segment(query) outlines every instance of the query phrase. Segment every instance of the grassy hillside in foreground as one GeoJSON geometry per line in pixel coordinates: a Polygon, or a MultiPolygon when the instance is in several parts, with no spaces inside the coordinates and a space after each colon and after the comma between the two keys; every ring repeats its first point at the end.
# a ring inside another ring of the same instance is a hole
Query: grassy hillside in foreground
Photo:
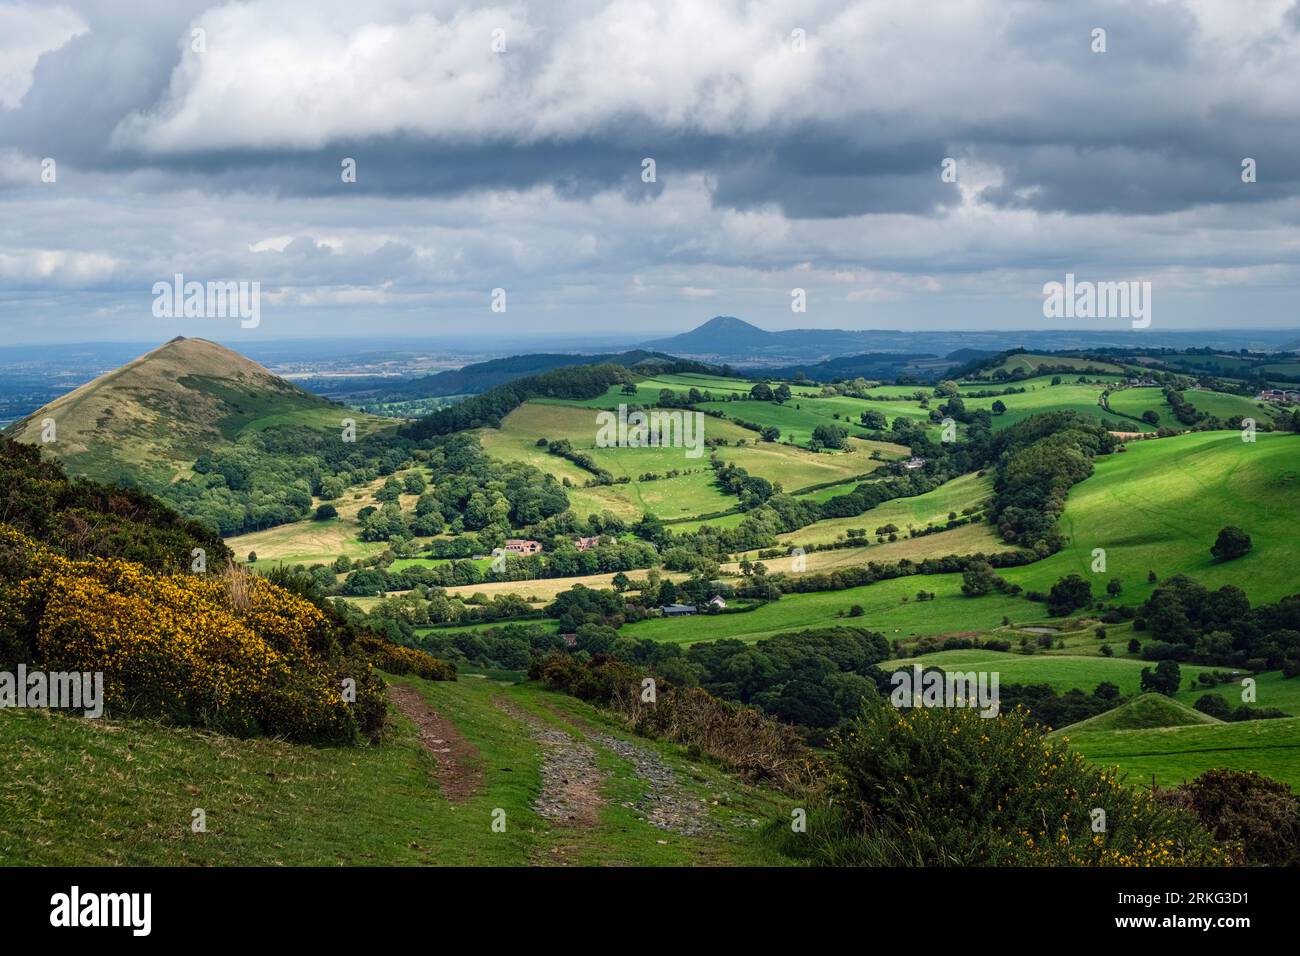
{"type": "Polygon", "coordinates": [[[1128,775],[1130,783],[1149,786],[1153,776],[1160,786],[1171,787],[1192,779],[1209,769],[1223,767],[1231,769],[1256,771],[1300,790],[1300,718],[1290,718],[1207,725],[1112,731],[1086,729],[1062,735],[1072,747],[1094,763],[1105,766],[1117,766],[1128,775]]]}
{"type": "Polygon", "coordinates": [[[764,825],[786,813],[775,792],[745,786],[708,765],[689,760],[679,748],[628,736],[586,704],[530,686],[505,686],[477,679],[438,684],[404,677],[438,712],[452,717],[460,733],[477,749],[483,789],[460,802],[449,802],[438,790],[435,759],[421,746],[414,725],[403,717],[391,737],[378,747],[316,748],[265,740],[242,740],[135,721],[94,721],[43,712],[7,709],[0,713],[0,864],[75,865],[516,865],[530,864],[659,865],[779,864],[783,860],[765,844],[764,825]],[[602,775],[598,819],[588,826],[557,826],[535,813],[544,749],[521,720],[498,707],[496,698],[563,733],[577,735],[594,748],[602,775]],[[704,807],[706,830],[696,837],[652,827],[632,808],[651,787],[631,763],[588,734],[608,734],[659,756],[679,783],[683,797],[704,807]],[[191,833],[192,810],[206,812],[207,833],[191,833]],[[491,832],[492,810],[506,810],[506,832],[491,832]]]}
{"type": "Polygon", "coordinates": [[[1223,722],[1158,693],[1145,693],[1111,710],[1057,730],[1054,735],[1072,735],[1083,732],[1130,730],[1171,727],[1222,724],[1223,722]]]}

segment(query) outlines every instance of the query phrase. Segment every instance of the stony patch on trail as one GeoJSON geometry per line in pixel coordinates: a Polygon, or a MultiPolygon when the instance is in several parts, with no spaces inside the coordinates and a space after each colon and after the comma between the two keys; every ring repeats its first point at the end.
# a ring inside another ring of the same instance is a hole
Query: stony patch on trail
{"type": "Polygon", "coordinates": [[[613,752],[633,765],[637,775],[648,786],[640,799],[623,804],[640,813],[648,823],[659,829],[690,836],[698,835],[710,827],[704,802],[684,790],[674,770],[655,752],[609,734],[597,734],[591,738],[598,744],[613,752]]]}
{"type": "Polygon", "coordinates": [[[459,802],[479,791],[484,783],[483,765],[478,749],[463,737],[453,723],[433,710],[419,691],[406,685],[390,684],[388,688],[390,698],[403,713],[417,725],[422,746],[434,756],[437,765],[436,776],[442,794],[451,802],[459,802]]]}
{"type": "Polygon", "coordinates": [[[599,822],[599,810],[604,801],[600,792],[605,777],[597,765],[597,755],[592,747],[557,728],[549,727],[539,718],[502,699],[493,701],[500,710],[527,725],[532,736],[542,745],[541,790],[532,807],[541,816],[562,826],[596,826],[599,822]]]}
{"type": "Polygon", "coordinates": [[[707,808],[702,800],[686,792],[674,770],[654,751],[601,730],[581,719],[551,706],[552,712],[584,733],[596,744],[614,753],[632,765],[639,779],[646,783],[646,789],[638,800],[623,803],[627,807],[639,813],[648,823],[659,829],[690,836],[705,832],[710,827],[707,808]]]}

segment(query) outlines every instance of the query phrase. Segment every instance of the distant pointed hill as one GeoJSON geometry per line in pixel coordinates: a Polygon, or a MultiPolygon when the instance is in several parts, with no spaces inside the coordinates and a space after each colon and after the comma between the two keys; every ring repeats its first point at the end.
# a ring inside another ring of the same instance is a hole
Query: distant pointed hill
{"type": "Polygon", "coordinates": [[[770,348],[779,334],[769,332],[738,318],[730,316],[717,316],[688,332],[649,344],[666,351],[689,355],[708,354],[730,354],[770,348]]]}
{"type": "Polygon", "coordinates": [[[5,434],[19,441],[41,445],[43,451],[60,458],[69,472],[106,481],[150,479],[166,481],[186,472],[199,454],[237,439],[245,429],[300,422],[337,427],[344,410],[337,404],[296,387],[236,352],[204,339],[179,337],[60,397],[10,427],[5,434]],[[42,443],[46,420],[53,421],[55,441],[42,443]]]}
{"type": "Polygon", "coordinates": [[[809,361],[816,363],[826,359],[864,353],[871,350],[907,352],[917,352],[914,342],[915,334],[886,331],[851,331],[832,329],[799,329],[770,332],[734,316],[717,316],[692,330],[672,337],[643,343],[641,347],[689,357],[733,364],[758,363],[765,365],[783,365],[809,361]]]}
{"type": "MultiPolygon", "coordinates": [[[[638,343],[641,348],[714,363],[779,369],[804,368],[812,378],[817,378],[805,364],[853,356],[872,356],[861,364],[864,370],[881,353],[929,354],[936,358],[913,362],[918,368],[899,372],[921,379],[939,378],[943,370],[1010,349],[1054,352],[1085,349],[1132,347],[1132,340],[1123,324],[1087,330],[1023,330],[969,329],[957,330],[825,329],[813,328],[767,331],[734,316],[716,316],[698,327],[678,335],[638,343]]],[[[1212,330],[1165,330],[1143,336],[1144,345],[1184,349],[1193,346],[1229,347],[1230,340],[1249,347],[1275,348],[1277,343],[1294,339],[1294,330],[1216,331],[1212,330]]],[[[827,367],[826,374],[833,376],[837,370],[827,367]]]]}

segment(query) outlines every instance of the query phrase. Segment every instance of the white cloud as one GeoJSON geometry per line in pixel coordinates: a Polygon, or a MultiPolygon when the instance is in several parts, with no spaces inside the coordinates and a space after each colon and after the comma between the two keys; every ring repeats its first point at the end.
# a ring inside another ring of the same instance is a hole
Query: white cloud
{"type": "Polygon", "coordinates": [[[1227,11],[1235,5],[1196,0],[1110,9],[1116,48],[1102,56],[1087,54],[1088,30],[1072,38],[1074,23],[1063,10],[1029,0],[963,0],[929,14],[901,16],[893,5],[861,0],[712,0],[629,0],[544,6],[491,5],[438,17],[405,0],[355,4],[341,0],[258,0],[210,9],[193,21],[207,31],[207,53],[189,52],[187,30],[166,102],[126,118],[116,130],[116,144],[163,154],[222,148],[315,147],[372,136],[409,133],[454,141],[575,139],[617,122],[719,135],[795,129],[811,121],[890,121],[900,129],[961,130],[975,117],[989,126],[1034,117],[1048,130],[1096,120],[1110,131],[1149,128],[1151,114],[1189,118],[1232,106],[1295,118],[1300,107],[1288,90],[1300,86],[1300,38],[1280,25],[1289,0],[1268,0],[1250,17],[1227,11]],[[1160,29],[1187,42],[1177,55],[1156,46],[1124,47],[1121,41],[1160,29]],[[1105,80],[1129,91],[1095,116],[1097,82],[1105,80]],[[794,52],[789,35],[795,26],[808,32],[807,51],[794,52]],[[504,30],[506,53],[491,52],[493,30],[504,30]],[[1124,32],[1128,17],[1148,17],[1124,32]],[[1232,23],[1226,41],[1217,31],[1232,23]]]}
{"type": "Polygon", "coordinates": [[[100,282],[112,276],[120,265],[120,261],[108,253],[56,249],[0,250],[0,278],[18,285],[34,284],[39,286],[60,287],[75,286],[100,282]]]}
{"type": "Polygon", "coordinates": [[[30,4],[0,3],[0,107],[16,108],[31,86],[33,70],[42,55],[60,48],[74,37],[87,31],[87,25],[78,15],[64,6],[50,6],[42,3],[30,4]]]}

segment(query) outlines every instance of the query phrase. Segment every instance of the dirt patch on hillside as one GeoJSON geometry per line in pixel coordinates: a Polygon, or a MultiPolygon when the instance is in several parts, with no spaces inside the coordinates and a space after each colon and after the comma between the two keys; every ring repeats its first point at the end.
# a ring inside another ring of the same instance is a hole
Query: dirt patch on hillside
{"type": "Polygon", "coordinates": [[[417,725],[421,744],[433,755],[437,764],[436,775],[441,792],[450,802],[461,802],[482,789],[484,777],[481,755],[476,747],[464,738],[451,721],[435,712],[416,689],[402,684],[390,684],[388,688],[391,699],[403,713],[417,725]]]}
{"type": "Polygon", "coordinates": [[[593,827],[599,824],[599,811],[604,801],[600,793],[605,776],[597,765],[597,755],[592,747],[557,728],[551,727],[534,715],[501,698],[492,701],[501,710],[527,726],[532,736],[542,746],[541,790],[532,807],[541,816],[561,826],[593,827]]]}

